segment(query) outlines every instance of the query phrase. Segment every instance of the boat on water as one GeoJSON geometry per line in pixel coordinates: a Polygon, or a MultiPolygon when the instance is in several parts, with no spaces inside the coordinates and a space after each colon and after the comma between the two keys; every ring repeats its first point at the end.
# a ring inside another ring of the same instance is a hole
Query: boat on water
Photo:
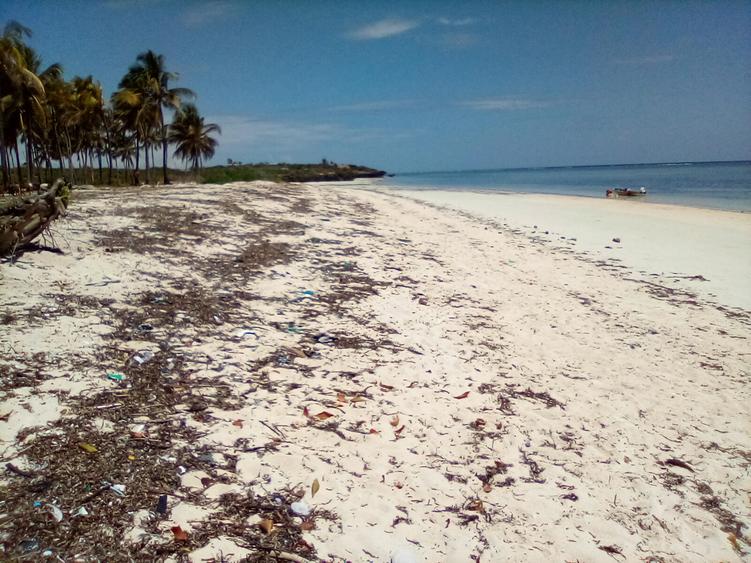
{"type": "Polygon", "coordinates": [[[636,197],[645,196],[647,192],[645,187],[641,187],[637,189],[627,188],[608,188],[606,191],[606,197],[610,198],[629,197],[636,197]]]}

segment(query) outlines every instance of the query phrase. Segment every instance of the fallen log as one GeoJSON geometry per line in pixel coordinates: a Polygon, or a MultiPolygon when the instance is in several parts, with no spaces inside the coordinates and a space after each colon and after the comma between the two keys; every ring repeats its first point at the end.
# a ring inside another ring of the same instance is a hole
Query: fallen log
{"type": "Polygon", "coordinates": [[[49,227],[50,223],[66,212],[70,197],[70,185],[66,184],[62,179],[58,179],[47,191],[32,196],[18,197],[8,197],[0,199],[0,256],[12,254],[18,249],[31,242],[40,235],[49,227]]]}

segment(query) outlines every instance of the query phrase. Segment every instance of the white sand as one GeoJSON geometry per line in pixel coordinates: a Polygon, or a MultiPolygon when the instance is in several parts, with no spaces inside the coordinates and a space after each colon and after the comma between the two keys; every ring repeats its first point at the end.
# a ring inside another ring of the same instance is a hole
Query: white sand
{"type": "MultiPolygon", "coordinates": [[[[578,238],[573,250],[603,246],[614,236],[622,237],[623,256],[640,256],[631,228],[662,208],[644,208],[636,220],[619,211],[622,222],[567,227],[560,212],[552,218],[550,198],[495,198],[520,210],[506,229],[394,195],[347,187],[298,186],[310,211],[270,198],[275,188],[238,184],[224,187],[170,188],[84,201],[57,231],[67,255],[27,254],[15,268],[2,264],[0,306],[20,314],[59,282],[71,293],[104,293],[124,307],[146,289],[169,289],[169,278],[155,282],[147,273],[192,276],[198,289],[218,282],[193,273],[190,262],[165,265],[157,254],[107,253],[92,243],[90,232],[122,219],[112,213],[114,199],[139,205],[193,202],[211,225],[227,224],[208,203],[218,200],[305,224],[304,234],[274,237],[296,244],[296,260],[269,269],[242,288],[267,300],[253,300],[241,308],[242,323],[216,326],[211,337],[194,342],[189,322],[165,329],[184,354],[210,354],[204,370],[246,402],[240,410],[209,409],[214,419],[202,423],[184,409],[174,415],[203,432],[199,442],[220,455],[237,455],[235,469],[220,469],[227,482],[202,488],[201,474],[188,466],[179,494],[201,490],[200,505],[170,496],[171,517],[158,525],[165,542],[177,523],[193,529],[221,508],[217,495],[227,490],[267,493],[300,487],[311,507],[333,511],[339,520],[316,519],[316,529],[304,533],[323,561],[388,561],[398,553],[401,561],[614,561],[741,561],[733,545],[748,551],[750,466],[749,317],[633,279],[636,274],[571,250],[571,245],[544,243],[515,226],[517,221],[578,238]],[[381,283],[377,294],[334,310],[322,299],[347,280],[324,275],[320,265],[352,260],[363,274],[381,283]],[[309,336],[318,332],[364,338],[365,347],[349,348],[315,343],[309,336]],[[253,362],[284,348],[295,356],[292,364],[252,369],[253,362]],[[311,414],[330,410],[335,431],[303,416],[305,406],[311,414]],[[244,326],[258,327],[259,339],[239,340],[234,335],[244,326]],[[279,436],[277,451],[249,451],[236,445],[263,446],[279,436]],[[120,283],[102,287],[85,285],[106,276],[120,283]],[[278,329],[291,321],[304,328],[303,334],[278,329]],[[318,358],[295,355],[302,345],[318,352],[318,358]],[[292,300],[307,289],[317,292],[309,301],[292,300]],[[316,478],[321,488],[313,498],[309,489],[316,478]],[[688,464],[690,469],[665,463],[672,459],[688,464]]],[[[61,365],[46,372],[46,389],[17,388],[7,423],[0,421],[0,456],[23,467],[22,444],[14,439],[19,429],[54,420],[64,406],[49,401],[63,388],[76,397],[82,377],[94,388],[103,385],[101,373],[68,373],[65,368],[70,352],[101,347],[104,328],[95,318],[56,317],[45,330],[48,351],[61,365]],[[85,343],[69,339],[63,330],[71,324],[87,334],[85,343]]],[[[21,355],[39,350],[33,325],[11,325],[0,331],[1,350],[21,355]]],[[[194,562],[219,553],[235,561],[247,553],[236,537],[218,537],[191,554],[194,562]]],[[[234,229],[207,242],[213,250],[232,251],[256,225],[238,222],[234,229]]],[[[588,201],[590,213],[608,208],[641,209],[627,203],[588,201]]],[[[207,247],[180,246],[195,253],[192,263],[207,259],[207,247]]],[[[708,258],[702,255],[685,273],[701,274],[708,258]]],[[[559,208],[582,217],[582,210],[562,198],[559,208]]],[[[257,515],[248,514],[248,533],[257,533],[257,515]]],[[[672,244],[669,229],[650,232],[672,244]]],[[[488,199],[473,196],[474,206],[488,207],[488,199]]],[[[133,540],[142,533],[134,519],[133,540]]]]}
{"type": "Polygon", "coordinates": [[[658,275],[675,285],[727,306],[751,309],[751,214],[649,203],[638,200],[616,200],[536,194],[497,194],[482,192],[424,190],[398,190],[399,194],[433,204],[469,212],[478,216],[499,221],[505,226],[523,229],[526,233],[582,251],[601,259],[617,259],[633,270],[649,275],[658,275]],[[703,276],[707,281],[685,279],[697,275],[703,276]]]}

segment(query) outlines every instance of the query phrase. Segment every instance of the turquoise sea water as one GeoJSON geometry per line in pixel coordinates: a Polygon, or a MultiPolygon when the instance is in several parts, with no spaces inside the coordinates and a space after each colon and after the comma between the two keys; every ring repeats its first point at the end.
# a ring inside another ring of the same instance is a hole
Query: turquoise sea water
{"type": "Polygon", "coordinates": [[[751,212],[751,161],[737,162],[641,164],[622,165],[456,171],[438,172],[404,173],[385,180],[387,184],[397,188],[420,189],[483,190],[604,197],[606,188],[619,187],[637,188],[645,186],[648,195],[644,198],[634,198],[640,201],[739,211],[751,212]]]}

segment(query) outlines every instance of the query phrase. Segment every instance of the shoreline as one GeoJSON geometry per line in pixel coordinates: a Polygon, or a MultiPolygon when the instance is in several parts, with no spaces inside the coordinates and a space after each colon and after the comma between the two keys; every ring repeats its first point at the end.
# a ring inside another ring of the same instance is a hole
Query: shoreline
{"type": "Polygon", "coordinates": [[[418,190],[396,189],[372,181],[366,189],[420,201],[450,210],[466,212],[482,219],[498,222],[501,227],[522,229],[530,236],[550,244],[558,244],[603,260],[616,260],[638,273],[647,276],[667,277],[676,287],[722,305],[751,311],[751,296],[747,290],[747,280],[751,278],[751,259],[745,249],[751,242],[751,215],[740,212],[658,203],[624,201],[558,194],[537,194],[480,190],[418,190]]]}

